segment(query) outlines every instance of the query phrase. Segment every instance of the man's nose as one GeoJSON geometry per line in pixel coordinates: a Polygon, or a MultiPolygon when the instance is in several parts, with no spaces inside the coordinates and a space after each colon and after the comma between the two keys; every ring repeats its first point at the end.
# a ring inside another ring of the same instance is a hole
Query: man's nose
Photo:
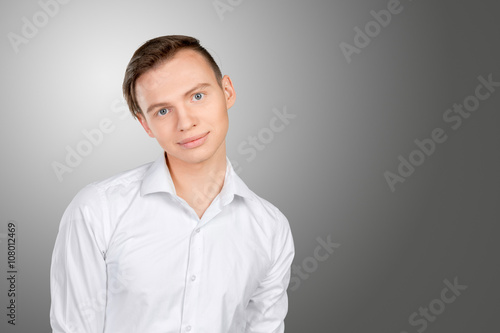
{"type": "Polygon", "coordinates": [[[178,124],[178,130],[183,131],[190,129],[192,127],[197,125],[197,118],[189,107],[185,106],[181,106],[177,108],[178,120],[177,118],[178,124]]]}

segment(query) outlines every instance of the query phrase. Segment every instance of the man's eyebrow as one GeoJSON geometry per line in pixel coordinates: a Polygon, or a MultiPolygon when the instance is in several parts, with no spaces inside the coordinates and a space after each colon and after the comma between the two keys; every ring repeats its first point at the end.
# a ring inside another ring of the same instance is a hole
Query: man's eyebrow
{"type": "Polygon", "coordinates": [[[212,84],[208,83],[200,83],[185,93],[184,96],[186,97],[190,95],[197,90],[200,90],[208,87],[212,84]]]}
{"type": "MultiPolygon", "coordinates": [[[[200,83],[196,85],[196,86],[184,93],[184,97],[186,97],[190,95],[197,90],[200,90],[208,87],[212,85],[209,83],[200,83]]],[[[148,113],[157,108],[158,107],[167,105],[170,103],[165,102],[161,102],[149,106],[147,109],[146,113],[148,113]]]]}

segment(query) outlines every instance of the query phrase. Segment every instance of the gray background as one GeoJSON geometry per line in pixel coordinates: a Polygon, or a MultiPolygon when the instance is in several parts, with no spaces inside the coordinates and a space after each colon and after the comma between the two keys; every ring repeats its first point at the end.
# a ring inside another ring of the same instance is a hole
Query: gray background
{"type": "Polygon", "coordinates": [[[121,86],[124,70],[134,50],[147,39],[166,34],[195,35],[214,55],[224,73],[231,76],[237,92],[237,102],[231,110],[227,150],[229,158],[239,165],[239,174],[253,191],[275,204],[288,217],[294,234],[297,268],[306,265],[311,272],[290,292],[286,332],[358,332],[411,333],[422,327],[409,325],[409,315],[439,298],[446,278],[468,287],[421,332],[498,332],[499,294],[499,195],[500,91],[494,92],[456,131],[442,120],[445,111],[474,93],[480,75],[500,82],[499,3],[494,1],[401,1],[402,11],[348,63],[339,43],[354,43],[355,27],[363,28],[373,18],[369,13],[387,8],[388,1],[283,1],[219,0],[232,8],[219,16],[212,1],[73,1],[60,5],[59,11],[16,53],[7,36],[11,32],[21,36],[24,16],[33,23],[33,15],[42,10],[37,0],[0,2],[1,60],[0,140],[1,154],[1,257],[0,332],[50,332],[49,317],[50,298],[49,273],[51,254],[62,213],[76,192],[86,184],[154,160],[162,150],[120,106],[121,86]],[[448,137],[404,182],[396,184],[394,193],[384,178],[384,171],[397,172],[399,154],[406,158],[417,148],[413,140],[428,138],[433,128],[442,128],[448,137]],[[16,328],[7,324],[5,231],[9,219],[18,222],[18,303],[16,328]],[[54,161],[64,163],[67,145],[74,148],[85,138],[81,130],[92,130],[106,117],[112,121],[114,130],[60,182],[51,167],[54,161]],[[275,108],[297,116],[250,161],[237,147],[269,126],[275,108]],[[313,257],[319,239],[328,239],[341,245],[326,260],[319,262],[313,257]]]}

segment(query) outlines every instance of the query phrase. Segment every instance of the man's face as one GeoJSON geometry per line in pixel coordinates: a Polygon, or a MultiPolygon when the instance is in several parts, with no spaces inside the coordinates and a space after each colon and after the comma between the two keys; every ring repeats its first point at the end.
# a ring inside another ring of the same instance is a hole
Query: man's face
{"type": "Polygon", "coordinates": [[[136,95],[138,103],[145,116],[138,115],[139,120],[149,136],[155,138],[167,154],[168,159],[176,159],[189,163],[199,163],[207,160],[218,153],[225,156],[225,139],[228,128],[228,117],[227,110],[234,104],[235,94],[231,80],[228,76],[224,76],[221,88],[217,82],[214,72],[203,56],[192,50],[181,50],[171,59],[157,68],[148,71],[139,77],[136,83],[136,95]],[[202,138],[194,141],[190,140],[201,137],[202,138]]]}

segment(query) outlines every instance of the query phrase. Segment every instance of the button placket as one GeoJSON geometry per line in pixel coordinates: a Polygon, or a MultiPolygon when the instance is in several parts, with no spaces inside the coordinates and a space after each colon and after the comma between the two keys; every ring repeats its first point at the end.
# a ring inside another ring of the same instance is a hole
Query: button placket
{"type": "Polygon", "coordinates": [[[199,283],[197,283],[198,276],[202,269],[203,239],[200,227],[196,227],[193,231],[190,238],[189,257],[188,267],[186,272],[185,285],[185,293],[183,305],[182,327],[188,332],[193,330],[193,327],[196,323],[197,301],[199,292],[199,283]]]}

